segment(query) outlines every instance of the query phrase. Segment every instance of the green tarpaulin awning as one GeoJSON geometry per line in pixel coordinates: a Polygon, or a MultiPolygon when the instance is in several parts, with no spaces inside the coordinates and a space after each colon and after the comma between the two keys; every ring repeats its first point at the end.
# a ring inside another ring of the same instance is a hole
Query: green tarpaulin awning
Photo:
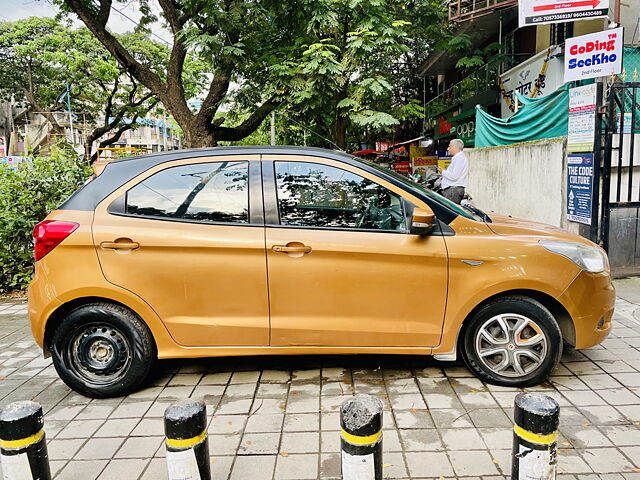
{"type": "Polygon", "coordinates": [[[565,84],[552,93],[540,98],[528,98],[516,92],[518,99],[522,105],[516,114],[507,119],[503,119],[491,116],[479,107],[476,110],[476,125],[475,148],[506,145],[534,140],[564,136],[568,135],[569,84],[565,84]]]}

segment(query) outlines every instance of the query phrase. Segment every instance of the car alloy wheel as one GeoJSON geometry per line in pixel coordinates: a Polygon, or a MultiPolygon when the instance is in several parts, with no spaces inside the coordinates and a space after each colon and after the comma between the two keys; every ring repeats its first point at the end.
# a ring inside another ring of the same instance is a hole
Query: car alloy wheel
{"type": "Polygon", "coordinates": [[[548,347],[548,340],[542,328],[533,320],[523,315],[512,313],[506,313],[493,316],[484,322],[477,331],[475,339],[475,348],[479,359],[486,368],[498,375],[508,377],[522,377],[533,372],[542,365],[547,355],[548,347]]]}

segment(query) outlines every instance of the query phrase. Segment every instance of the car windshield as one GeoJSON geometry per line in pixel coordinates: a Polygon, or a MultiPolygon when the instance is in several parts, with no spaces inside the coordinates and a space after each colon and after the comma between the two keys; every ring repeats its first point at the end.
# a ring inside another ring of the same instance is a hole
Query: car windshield
{"type": "Polygon", "coordinates": [[[403,184],[416,188],[435,201],[439,202],[463,217],[483,222],[484,219],[467,208],[455,203],[425,187],[392,170],[366,160],[358,160],[380,171],[392,176],[403,184]]]}

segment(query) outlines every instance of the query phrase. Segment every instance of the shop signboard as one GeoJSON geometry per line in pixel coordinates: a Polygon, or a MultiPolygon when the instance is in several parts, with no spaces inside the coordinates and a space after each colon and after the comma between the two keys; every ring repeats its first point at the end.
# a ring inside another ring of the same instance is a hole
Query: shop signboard
{"type": "Polygon", "coordinates": [[[393,163],[393,170],[399,173],[401,173],[406,174],[411,173],[411,162],[405,161],[401,161],[403,162],[397,162],[393,163]]]}
{"type": "Polygon", "coordinates": [[[435,133],[435,138],[460,138],[465,144],[465,146],[472,146],[475,141],[475,109],[462,112],[452,112],[440,117],[436,126],[435,133]]]}
{"type": "Polygon", "coordinates": [[[538,25],[589,19],[608,16],[609,10],[609,0],[519,0],[519,26],[538,25]]]}
{"type": "Polygon", "coordinates": [[[602,77],[622,72],[623,28],[617,28],[595,33],[567,39],[565,45],[565,66],[564,81],[567,82],[602,77]]]}
{"type": "Polygon", "coordinates": [[[412,145],[409,148],[410,159],[411,157],[412,161],[414,158],[427,156],[426,155],[426,147],[423,147],[412,145]]]}
{"type": "Polygon", "coordinates": [[[438,160],[438,167],[444,170],[445,169],[449,166],[452,160],[452,157],[439,157],[438,160]]]}
{"type": "Polygon", "coordinates": [[[568,140],[567,148],[569,152],[594,152],[595,130],[597,85],[594,83],[589,85],[573,88],[569,90],[568,140]]]}
{"type": "Polygon", "coordinates": [[[563,64],[560,47],[554,46],[549,53],[546,49],[504,73],[500,77],[504,90],[501,96],[501,118],[507,118],[515,113],[509,108],[508,100],[513,105],[515,98],[514,91],[530,98],[535,91],[536,98],[543,97],[555,91],[564,84],[563,73],[563,64]],[[545,74],[536,91],[535,84],[543,70],[546,61],[547,62],[545,74]]]}
{"type": "Polygon", "coordinates": [[[32,157],[22,156],[0,156],[0,164],[6,164],[10,169],[15,170],[19,164],[30,161],[32,157]]]}
{"type": "Polygon", "coordinates": [[[582,153],[580,154],[569,154],[567,164],[567,219],[571,221],[586,224],[591,224],[592,210],[593,175],[594,173],[593,163],[594,155],[591,153],[582,153]]]}
{"type": "Polygon", "coordinates": [[[416,157],[412,158],[413,169],[413,173],[418,174],[426,178],[432,173],[437,173],[438,161],[438,156],[424,156],[422,157],[416,157]]]}

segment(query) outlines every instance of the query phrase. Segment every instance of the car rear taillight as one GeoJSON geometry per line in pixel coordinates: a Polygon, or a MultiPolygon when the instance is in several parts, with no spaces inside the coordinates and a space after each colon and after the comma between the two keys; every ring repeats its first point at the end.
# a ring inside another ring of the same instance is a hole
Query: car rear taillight
{"type": "Polygon", "coordinates": [[[34,242],[34,255],[36,261],[40,260],[51,251],[80,226],[78,223],[72,222],[52,220],[45,220],[35,226],[33,234],[34,242]]]}

